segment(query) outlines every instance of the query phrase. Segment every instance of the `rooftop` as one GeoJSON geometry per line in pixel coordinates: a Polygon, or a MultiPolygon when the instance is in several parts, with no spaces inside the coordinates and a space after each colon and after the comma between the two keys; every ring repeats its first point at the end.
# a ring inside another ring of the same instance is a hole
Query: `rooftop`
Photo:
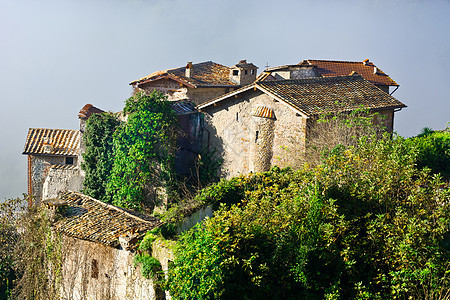
{"type": "Polygon", "coordinates": [[[77,192],[67,191],[60,193],[58,199],[67,203],[68,207],[63,218],[55,222],[54,226],[57,231],[69,236],[102,244],[108,246],[115,247],[119,247],[119,236],[124,235],[131,232],[140,235],[144,235],[147,231],[159,226],[162,224],[160,220],[154,217],[145,216],[138,213],[126,210],[100,201],[77,192]]]}
{"type": "Polygon", "coordinates": [[[62,129],[52,129],[34,128],[30,128],[27,137],[23,153],[21,154],[42,155],[67,156],[77,156],[80,151],[80,131],[76,130],[62,129]]]}
{"type": "Polygon", "coordinates": [[[78,117],[82,119],[86,120],[93,114],[103,113],[104,111],[96,107],[91,104],[86,104],[80,111],[78,117]]]}
{"type": "Polygon", "coordinates": [[[351,111],[359,108],[372,109],[377,109],[398,108],[405,107],[405,105],[393,97],[389,95],[359,75],[348,76],[309,78],[294,80],[266,81],[258,81],[252,84],[202,104],[197,108],[202,109],[235,95],[254,89],[256,89],[286,103],[299,112],[306,116],[312,116],[325,113],[329,113],[351,111]]]}
{"type": "Polygon", "coordinates": [[[380,69],[367,59],[361,62],[345,61],[323,60],[315,60],[309,59],[298,64],[300,65],[308,63],[310,65],[317,66],[316,71],[324,77],[343,76],[351,75],[353,71],[355,72],[374,84],[380,85],[397,86],[399,85],[380,69]]]}
{"type": "Polygon", "coordinates": [[[188,86],[195,87],[205,87],[228,86],[235,86],[237,85],[229,80],[230,68],[226,66],[210,61],[190,65],[191,73],[190,77],[186,77],[186,66],[173,69],[158,71],[131,82],[130,85],[134,86],[158,80],[170,78],[188,86]]]}

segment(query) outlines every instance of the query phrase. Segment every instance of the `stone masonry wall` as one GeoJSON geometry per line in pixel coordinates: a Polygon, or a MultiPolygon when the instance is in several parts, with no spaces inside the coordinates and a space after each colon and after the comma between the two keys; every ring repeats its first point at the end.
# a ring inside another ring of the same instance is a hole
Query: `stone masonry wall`
{"type": "Polygon", "coordinates": [[[63,259],[61,298],[65,300],[90,299],[100,300],[107,299],[111,300],[156,299],[165,299],[165,292],[156,288],[152,280],[143,278],[140,273],[140,267],[134,267],[133,262],[134,254],[128,251],[118,249],[91,242],[69,237],[64,237],[63,241],[66,252],[63,259]]]}
{"type": "Polygon", "coordinates": [[[50,167],[51,165],[55,165],[57,164],[61,165],[65,164],[65,157],[57,156],[36,156],[30,155],[29,166],[31,191],[30,191],[34,197],[36,203],[38,203],[42,200],[43,192],[43,186],[50,167]]]}
{"type": "Polygon", "coordinates": [[[210,147],[215,148],[222,154],[224,159],[223,170],[225,177],[229,178],[241,174],[245,174],[251,171],[266,170],[270,162],[270,166],[278,165],[283,166],[288,165],[294,149],[305,150],[306,119],[296,114],[296,112],[285,104],[277,101],[258,91],[250,91],[239,98],[234,98],[221,101],[220,106],[211,106],[205,109],[205,126],[210,135],[210,147]],[[275,119],[268,121],[256,120],[265,118],[252,117],[252,112],[255,106],[263,106],[273,110],[275,119]],[[256,140],[256,128],[260,128],[258,135],[262,134],[262,141],[266,141],[266,145],[260,144],[256,140]]]}
{"type": "Polygon", "coordinates": [[[77,191],[81,191],[83,187],[84,176],[81,175],[80,168],[76,166],[64,166],[54,165],[49,168],[47,174],[46,178],[43,184],[43,193],[42,199],[56,198],[59,192],[65,190],[77,191]]]}

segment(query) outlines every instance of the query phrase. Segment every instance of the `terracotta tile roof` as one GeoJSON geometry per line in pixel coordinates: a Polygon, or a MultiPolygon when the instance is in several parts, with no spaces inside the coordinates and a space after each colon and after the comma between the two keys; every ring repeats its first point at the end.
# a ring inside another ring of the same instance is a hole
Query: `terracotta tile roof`
{"type": "Polygon", "coordinates": [[[211,61],[201,62],[203,63],[192,64],[192,73],[190,77],[185,76],[186,67],[158,71],[134,81],[131,82],[130,85],[137,85],[166,78],[171,78],[187,85],[195,87],[203,87],[226,86],[238,86],[229,80],[230,71],[229,67],[218,64],[211,61]]]}
{"type": "Polygon", "coordinates": [[[297,80],[269,81],[256,82],[255,84],[270,93],[283,100],[308,116],[333,112],[351,111],[359,108],[374,109],[396,108],[405,107],[405,105],[393,97],[384,92],[359,75],[345,76],[322,78],[309,78],[297,80]]]}
{"type": "Polygon", "coordinates": [[[64,170],[74,170],[78,168],[78,166],[74,165],[50,165],[49,169],[64,170]]]}
{"type": "Polygon", "coordinates": [[[255,107],[252,113],[252,116],[267,118],[273,119],[274,117],[274,111],[271,109],[267,107],[263,106],[258,106],[256,107],[255,107]]]}
{"type": "Polygon", "coordinates": [[[57,129],[30,128],[28,133],[24,150],[22,154],[65,156],[77,156],[80,151],[80,137],[81,135],[79,130],[57,129]]]}
{"type": "Polygon", "coordinates": [[[305,61],[299,63],[299,65],[305,65],[306,62],[317,67],[316,70],[318,73],[324,77],[341,76],[346,76],[352,74],[352,72],[355,72],[374,84],[383,85],[394,86],[398,86],[398,84],[380,69],[368,60],[361,62],[343,61],[321,60],[314,60],[310,59],[305,62],[305,61]]]}
{"type": "Polygon", "coordinates": [[[147,231],[159,226],[162,224],[159,219],[152,217],[146,216],[117,207],[100,201],[77,192],[66,191],[60,193],[58,199],[66,202],[68,206],[64,217],[54,223],[55,229],[69,236],[98,243],[113,247],[119,247],[119,236],[132,232],[143,236],[147,231]]]}
{"type": "Polygon", "coordinates": [[[103,113],[104,111],[96,107],[91,104],[86,104],[80,111],[78,117],[82,119],[86,120],[93,114],[99,113],[103,113]]]}
{"type": "Polygon", "coordinates": [[[362,107],[368,109],[378,109],[399,108],[406,107],[405,105],[393,97],[389,95],[359,75],[346,76],[310,78],[291,80],[265,81],[258,81],[250,85],[241,88],[197,106],[200,110],[228,98],[250,90],[256,89],[290,105],[293,108],[305,116],[312,116],[324,113],[351,111],[362,107]]]}

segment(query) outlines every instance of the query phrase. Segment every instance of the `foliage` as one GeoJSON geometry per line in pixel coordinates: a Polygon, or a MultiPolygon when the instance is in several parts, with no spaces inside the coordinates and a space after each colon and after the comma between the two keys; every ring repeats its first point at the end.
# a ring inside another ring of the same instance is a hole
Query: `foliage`
{"type": "Polygon", "coordinates": [[[450,180],[450,132],[442,131],[443,132],[437,131],[435,132],[428,130],[414,138],[409,139],[409,142],[418,147],[419,152],[418,156],[417,163],[420,168],[429,167],[434,174],[440,173],[446,180],[450,180]]]}
{"type": "Polygon", "coordinates": [[[139,264],[141,267],[141,274],[143,277],[148,279],[157,277],[160,272],[161,272],[162,268],[160,263],[156,258],[151,256],[147,253],[144,253],[140,254],[136,254],[133,261],[134,261],[135,266],[139,264]]]}
{"type": "Polygon", "coordinates": [[[110,113],[104,113],[100,114],[93,114],[87,121],[85,131],[83,135],[83,141],[86,147],[83,156],[84,161],[81,165],[85,173],[85,178],[83,184],[84,188],[83,192],[92,197],[107,202],[111,201],[110,197],[107,197],[106,190],[107,183],[110,176],[113,165],[113,135],[120,122],[114,114],[110,113]]]}
{"type": "Polygon", "coordinates": [[[44,209],[36,207],[29,207],[20,220],[21,233],[15,249],[15,266],[18,276],[17,285],[13,292],[14,298],[21,299],[58,299],[59,285],[61,280],[62,258],[62,251],[61,235],[51,230],[51,222],[49,217],[44,209]]]}
{"type": "Polygon", "coordinates": [[[406,299],[448,299],[450,295],[450,250],[449,246],[450,190],[440,177],[429,173],[428,169],[417,169],[416,164],[420,152],[417,146],[401,138],[391,139],[361,138],[356,147],[337,147],[328,153],[322,164],[315,167],[306,166],[298,171],[274,168],[270,172],[253,174],[226,180],[206,189],[198,196],[205,201],[229,203],[219,209],[211,219],[182,235],[175,249],[176,258],[169,272],[168,287],[174,299],[229,299],[238,297],[242,299],[278,298],[297,299],[406,299]]]}
{"type": "Polygon", "coordinates": [[[138,93],[126,100],[124,111],[127,115],[127,122],[118,128],[114,136],[114,164],[107,188],[108,195],[112,197],[113,204],[123,207],[138,210],[147,209],[152,210],[155,205],[159,187],[168,188],[172,182],[173,174],[173,161],[175,148],[176,128],[177,120],[174,112],[161,93],[154,91],[149,95],[138,93]]]}
{"type": "Polygon", "coordinates": [[[0,299],[5,299],[9,296],[13,281],[15,279],[14,264],[14,250],[18,241],[20,236],[18,230],[18,222],[17,222],[19,214],[25,209],[26,197],[25,195],[24,198],[6,199],[0,205],[0,299]]]}
{"type": "Polygon", "coordinates": [[[139,250],[142,252],[146,251],[147,252],[150,254],[152,253],[152,243],[158,238],[157,231],[160,228],[156,228],[156,230],[154,229],[150,231],[148,231],[139,245],[139,250]]]}

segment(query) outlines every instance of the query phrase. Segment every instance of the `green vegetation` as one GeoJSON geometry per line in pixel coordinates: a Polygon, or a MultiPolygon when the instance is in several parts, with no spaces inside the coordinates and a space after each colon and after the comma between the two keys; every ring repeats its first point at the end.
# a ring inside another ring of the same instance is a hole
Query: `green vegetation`
{"type": "Polygon", "coordinates": [[[450,180],[450,132],[441,131],[432,132],[430,129],[424,128],[422,133],[416,137],[406,140],[410,143],[418,147],[418,156],[417,163],[419,168],[427,167],[431,169],[434,174],[440,173],[446,180],[450,180]]]}
{"type": "Polygon", "coordinates": [[[124,111],[128,116],[127,122],[118,128],[114,135],[114,164],[107,188],[108,195],[112,198],[112,203],[122,207],[138,210],[147,209],[151,212],[158,200],[158,189],[170,190],[173,178],[173,160],[175,152],[175,145],[177,120],[174,111],[161,93],[154,91],[149,95],[138,93],[127,100],[124,111]]]}
{"type": "Polygon", "coordinates": [[[85,172],[85,178],[83,184],[84,188],[83,192],[92,197],[107,202],[111,202],[111,197],[107,197],[106,190],[107,183],[110,176],[114,161],[113,150],[113,135],[120,122],[114,114],[110,113],[103,113],[101,114],[93,114],[87,121],[85,131],[83,135],[83,140],[86,148],[83,154],[84,161],[81,166],[85,172]]]}
{"type": "Polygon", "coordinates": [[[167,285],[174,299],[282,299],[448,299],[450,288],[450,202],[450,189],[441,176],[432,174],[428,168],[416,167],[422,156],[422,146],[414,140],[361,138],[355,148],[339,146],[328,152],[322,163],[315,167],[307,166],[298,171],[274,168],[268,172],[238,177],[221,182],[202,191],[197,197],[199,203],[223,203],[213,218],[182,235],[175,249],[176,258],[170,271],[167,285]]]}

